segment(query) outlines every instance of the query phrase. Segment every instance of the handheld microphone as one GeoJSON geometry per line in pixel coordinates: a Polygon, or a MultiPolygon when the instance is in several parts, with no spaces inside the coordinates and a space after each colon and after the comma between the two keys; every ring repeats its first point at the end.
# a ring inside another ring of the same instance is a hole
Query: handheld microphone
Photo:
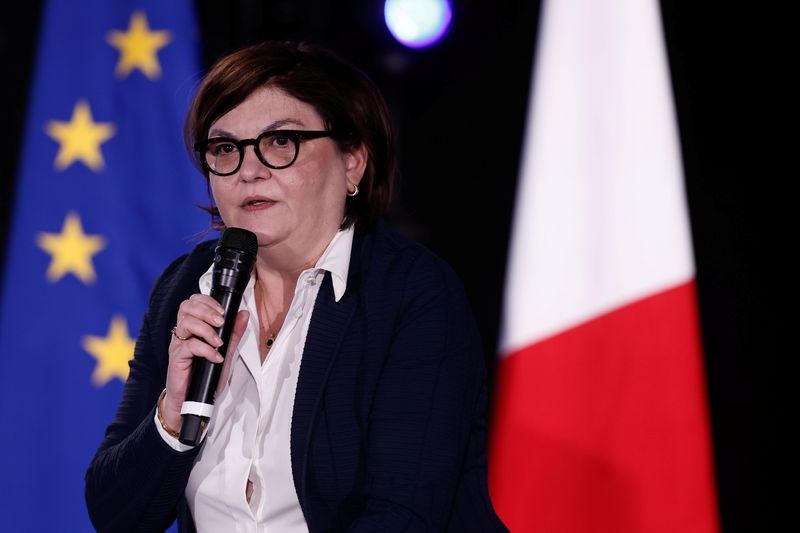
{"type": "MultiPolygon", "coordinates": [[[[215,250],[212,273],[212,286],[210,296],[219,302],[224,310],[224,324],[215,330],[222,340],[222,344],[218,349],[219,353],[226,357],[228,345],[244,291],[248,283],[255,262],[257,249],[257,239],[254,233],[240,228],[227,228],[221,237],[215,250]]],[[[179,439],[181,443],[194,446],[198,443],[202,433],[212,414],[215,394],[219,381],[223,363],[213,363],[204,358],[195,356],[192,363],[192,374],[185,399],[181,409],[182,423],[179,439]]]]}

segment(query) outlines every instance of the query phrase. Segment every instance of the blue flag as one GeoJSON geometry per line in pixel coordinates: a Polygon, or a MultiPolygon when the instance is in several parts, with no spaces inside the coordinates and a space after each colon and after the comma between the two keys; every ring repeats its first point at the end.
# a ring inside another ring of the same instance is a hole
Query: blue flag
{"type": "Polygon", "coordinates": [[[45,2],[8,243],[0,314],[0,469],[4,494],[0,499],[0,531],[92,531],[84,500],[84,474],[119,401],[150,288],[158,274],[174,258],[192,248],[208,225],[209,217],[195,206],[207,202],[206,184],[183,148],[182,121],[201,73],[194,3],[189,0],[150,1],[52,0],[45,2]]]}

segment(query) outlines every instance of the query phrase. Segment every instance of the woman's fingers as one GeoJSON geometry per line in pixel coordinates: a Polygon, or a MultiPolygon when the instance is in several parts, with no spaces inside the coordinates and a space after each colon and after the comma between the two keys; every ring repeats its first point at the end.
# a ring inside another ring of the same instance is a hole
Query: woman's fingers
{"type": "Polygon", "coordinates": [[[224,360],[216,349],[223,344],[216,331],[224,322],[222,306],[212,297],[198,293],[183,301],[180,305],[173,337],[169,346],[169,366],[167,374],[167,392],[164,402],[164,416],[171,422],[180,423],[179,411],[189,383],[193,358],[198,356],[218,364],[224,360]]]}
{"type": "Polygon", "coordinates": [[[214,348],[219,347],[222,343],[216,332],[216,328],[220,327],[224,322],[222,306],[214,299],[207,295],[195,294],[180,304],[175,331],[175,335],[180,341],[193,337],[199,337],[214,348]]]}
{"type": "MultiPolygon", "coordinates": [[[[214,363],[221,363],[225,360],[217,349],[222,345],[222,340],[217,333],[217,329],[224,324],[223,308],[216,300],[207,295],[196,294],[181,303],[177,317],[177,322],[169,348],[169,366],[167,376],[167,394],[164,401],[164,415],[171,422],[180,423],[179,411],[190,379],[193,357],[200,356],[214,363]]],[[[244,310],[237,313],[227,351],[228,355],[233,355],[246,329],[250,314],[244,310]]],[[[224,365],[219,387],[219,392],[224,387],[230,368],[230,360],[224,365]]]]}
{"type": "Polygon", "coordinates": [[[201,318],[194,315],[185,315],[183,319],[178,322],[175,329],[175,334],[179,340],[187,339],[192,337],[196,337],[203,340],[208,344],[216,348],[220,346],[223,342],[216,332],[217,324],[212,325],[201,318]]]}
{"type": "Polygon", "coordinates": [[[219,363],[223,361],[223,358],[216,348],[211,346],[199,338],[194,337],[186,341],[184,346],[181,346],[175,354],[187,362],[190,368],[193,356],[198,356],[207,359],[213,363],[219,363]]]}
{"type": "MultiPolygon", "coordinates": [[[[181,303],[177,317],[177,321],[179,328],[178,334],[184,332],[180,327],[182,321],[186,318],[190,316],[200,319],[211,325],[218,327],[224,323],[224,310],[220,304],[212,297],[198,293],[193,295],[187,300],[181,303]]],[[[179,335],[184,338],[187,335],[179,335]]]]}

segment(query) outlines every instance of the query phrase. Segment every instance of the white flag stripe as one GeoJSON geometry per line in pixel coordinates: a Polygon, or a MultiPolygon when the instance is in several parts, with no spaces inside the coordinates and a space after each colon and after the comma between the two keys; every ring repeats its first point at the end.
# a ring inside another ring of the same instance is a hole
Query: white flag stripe
{"type": "Polygon", "coordinates": [[[654,0],[545,0],[543,7],[539,40],[510,249],[500,350],[504,354],[576,325],[619,306],[692,279],[694,273],[678,137],[658,3],[654,0]]]}

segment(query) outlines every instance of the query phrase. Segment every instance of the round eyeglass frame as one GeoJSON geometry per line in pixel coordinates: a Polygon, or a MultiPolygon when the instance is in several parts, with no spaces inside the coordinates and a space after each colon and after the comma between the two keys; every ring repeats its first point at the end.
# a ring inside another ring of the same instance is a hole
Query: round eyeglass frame
{"type": "Polygon", "coordinates": [[[255,153],[260,162],[268,168],[277,170],[286,168],[292,165],[297,159],[301,142],[314,139],[328,137],[336,138],[336,132],[328,130],[271,130],[261,133],[257,138],[243,139],[236,139],[228,137],[213,137],[195,144],[193,149],[199,153],[201,166],[209,172],[219,176],[229,176],[235,173],[240,169],[244,159],[246,145],[252,145],[255,153]],[[283,165],[273,165],[266,160],[258,147],[265,137],[287,136],[295,145],[294,155],[291,161],[283,165]],[[229,172],[219,172],[210,166],[206,158],[206,153],[210,143],[228,142],[236,146],[239,154],[239,161],[233,170],[229,172]]]}

